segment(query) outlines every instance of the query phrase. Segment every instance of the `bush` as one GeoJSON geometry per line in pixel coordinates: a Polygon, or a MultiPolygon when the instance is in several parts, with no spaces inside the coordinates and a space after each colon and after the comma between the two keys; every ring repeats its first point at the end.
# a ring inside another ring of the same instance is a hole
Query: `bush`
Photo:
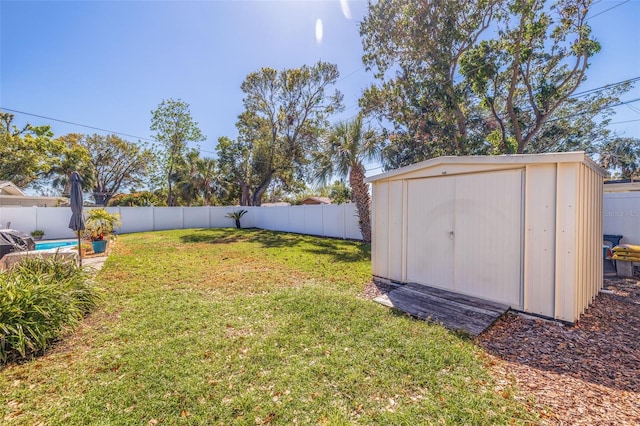
{"type": "Polygon", "coordinates": [[[80,321],[97,303],[98,296],[87,272],[73,263],[56,261],[56,259],[27,258],[10,270],[0,275],[0,362],[4,363],[33,355],[43,351],[52,341],[68,331],[74,329],[80,321]]]}

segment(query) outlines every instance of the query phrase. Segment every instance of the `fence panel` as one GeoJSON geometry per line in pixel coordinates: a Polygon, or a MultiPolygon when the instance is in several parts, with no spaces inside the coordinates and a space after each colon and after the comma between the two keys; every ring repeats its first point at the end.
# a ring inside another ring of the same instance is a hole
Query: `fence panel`
{"type": "Polygon", "coordinates": [[[154,230],[154,211],[155,207],[122,207],[114,211],[110,209],[108,210],[112,213],[119,213],[121,216],[121,226],[117,233],[125,233],[146,232],[154,230]]]}
{"type": "Polygon", "coordinates": [[[604,193],[603,230],[603,234],[623,235],[621,243],[640,244],[640,192],[634,191],[632,192],[618,192],[604,193]]]}
{"type": "Polygon", "coordinates": [[[196,228],[206,228],[210,227],[209,213],[210,209],[209,207],[191,207],[187,208],[183,208],[183,226],[185,229],[196,228]]]}
{"type": "Polygon", "coordinates": [[[160,230],[183,229],[184,225],[183,216],[183,207],[161,207],[159,208],[154,208],[153,224],[154,230],[160,230]]]}
{"type": "Polygon", "coordinates": [[[344,213],[346,234],[344,238],[351,239],[362,240],[362,234],[359,227],[359,220],[355,203],[351,203],[349,204],[345,204],[345,209],[344,213]]]}
{"type": "Polygon", "coordinates": [[[323,221],[323,235],[326,236],[338,238],[345,238],[345,212],[347,208],[345,205],[322,205],[323,221]]]}
{"type": "MultiPolygon", "coordinates": [[[[115,231],[122,234],[158,230],[198,228],[225,228],[234,226],[233,220],[225,216],[229,213],[242,209],[248,210],[241,220],[242,228],[253,227],[278,231],[342,238],[361,239],[356,212],[353,204],[334,205],[285,206],[267,207],[107,207],[108,212],[121,214],[122,225],[115,231]]],[[[60,207],[43,208],[33,207],[1,207],[0,212],[0,226],[5,228],[9,221],[12,228],[28,233],[36,229],[45,230],[45,239],[74,238],[74,233],[68,227],[71,214],[70,208],[60,207]]],[[[92,208],[86,207],[85,212],[92,208]]]]}
{"type": "Polygon", "coordinates": [[[305,215],[306,213],[305,206],[290,206],[292,207],[287,207],[288,211],[288,231],[290,232],[304,234],[305,232],[305,215]]]}
{"type": "Polygon", "coordinates": [[[261,208],[261,223],[260,228],[277,231],[287,232],[289,228],[289,214],[290,206],[275,206],[273,207],[267,207],[261,208]]]}
{"type": "Polygon", "coordinates": [[[215,228],[233,227],[234,223],[232,219],[225,217],[229,213],[235,211],[235,209],[231,207],[211,207],[209,215],[210,215],[210,227],[215,228]]]}
{"type": "MultiPolygon", "coordinates": [[[[0,229],[9,228],[18,230],[27,233],[37,229],[41,229],[45,231],[45,237],[49,239],[49,233],[42,227],[38,227],[37,216],[37,211],[41,208],[35,207],[2,207],[0,210],[0,229]]],[[[66,221],[68,227],[69,220],[66,221]]],[[[70,212],[69,214],[69,218],[70,220],[70,212]]]]}
{"type": "Polygon", "coordinates": [[[323,235],[323,205],[304,205],[305,223],[304,234],[313,235],[323,235]]]}

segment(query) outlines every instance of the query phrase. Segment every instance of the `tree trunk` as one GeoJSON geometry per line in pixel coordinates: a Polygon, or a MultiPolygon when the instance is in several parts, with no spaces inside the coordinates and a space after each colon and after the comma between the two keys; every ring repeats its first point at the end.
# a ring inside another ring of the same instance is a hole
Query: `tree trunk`
{"type": "Polygon", "coordinates": [[[264,193],[268,187],[271,181],[273,176],[274,170],[271,170],[264,179],[254,192],[251,198],[251,206],[261,206],[261,199],[264,193]]]}
{"type": "Polygon", "coordinates": [[[235,221],[235,225],[237,229],[241,229],[241,223],[239,218],[236,218],[235,221]]]}
{"type": "Polygon", "coordinates": [[[250,198],[249,187],[246,183],[240,183],[241,190],[240,205],[241,206],[248,206],[250,202],[250,198]]]}
{"type": "Polygon", "coordinates": [[[108,197],[107,193],[101,192],[93,192],[93,197],[96,205],[105,206],[111,197],[108,197]]]}
{"type": "Polygon", "coordinates": [[[368,189],[368,185],[364,182],[365,176],[364,167],[360,164],[356,165],[351,167],[349,175],[349,182],[352,190],[353,198],[356,204],[359,219],[358,223],[363,237],[363,241],[368,243],[371,242],[371,230],[370,207],[371,202],[368,189]]]}

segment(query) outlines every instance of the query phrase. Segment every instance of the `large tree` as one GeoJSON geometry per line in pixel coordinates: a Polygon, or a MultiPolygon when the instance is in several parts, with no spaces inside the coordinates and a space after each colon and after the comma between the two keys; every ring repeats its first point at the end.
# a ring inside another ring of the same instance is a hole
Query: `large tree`
{"type": "Polygon", "coordinates": [[[91,191],[95,181],[95,173],[91,160],[90,151],[79,143],[84,135],[72,133],[61,137],[54,140],[53,147],[53,153],[55,157],[51,158],[50,168],[44,175],[46,179],[42,186],[47,185],[59,192],[64,196],[69,197],[71,186],[70,176],[73,171],[77,171],[82,177],[82,186],[84,190],[91,191]]]}
{"type": "Polygon", "coordinates": [[[319,135],[330,126],[328,117],[342,108],[342,96],[340,92],[327,93],[330,87],[336,83],[339,75],[336,65],[323,62],[314,65],[280,71],[270,68],[264,68],[247,76],[241,87],[245,95],[243,101],[245,109],[237,123],[239,138],[219,149],[221,169],[229,171],[225,174],[237,182],[240,205],[260,205],[265,192],[276,179],[284,188],[295,186],[306,174],[311,152],[315,150],[319,135]],[[238,159],[238,163],[229,163],[233,159],[238,159]]]}
{"type": "Polygon", "coordinates": [[[329,178],[333,176],[341,178],[348,178],[358,213],[360,229],[365,242],[371,242],[370,198],[368,186],[365,182],[365,171],[364,163],[367,161],[380,159],[380,148],[374,132],[363,127],[362,118],[359,116],[351,122],[340,122],[326,135],[320,148],[315,157],[317,167],[315,176],[322,184],[326,184],[329,178]]]}
{"type": "Polygon", "coordinates": [[[27,124],[20,128],[13,123],[14,115],[0,111],[0,180],[6,180],[11,181],[18,186],[23,188],[33,183],[51,169],[52,158],[57,154],[52,138],[53,134],[48,126],[34,126],[27,124]]]}
{"type": "MultiPolygon", "coordinates": [[[[72,152],[80,150],[85,151],[92,178],[88,182],[87,190],[91,191],[96,204],[106,206],[111,198],[125,188],[136,187],[145,182],[150,165],[154,159],[152,151],[138,144],[127,141],[114,134],[105,136],[96,134],[90,135],[69,134],[60,138],[72,152]]],[[[88,176],[88,173],[80,173],[84,176],[88,176]]]]}
{"type": "Polygon", "coordinates": [[[388,142],[385,152],[385,164],[389,169],[439,155],[446,155],[554,151],[570,146],[588,146],[594,132],[580,132],[586,122],[585,112],[593,117],[617,101],[616,95],[627,87],[617,86],[578,100],[574,95],[584,81],[591,56],[601,48],[591,35],[586,19],[591,0],[559,0],[552,4],[543,0],[500,0],[456,1],[389,0],[372,3],[361,28],[365,53],[363,60],[367,67],[375,70],[379,82],[366,90],[361,100],[363,110],[393,124],[387,131],[388,142]],[[575,130],[583,135],[578,141],[575,130]],[[572,135],[571,142],[562,138],[572,135]]]}
{"type": "Polygon", "coordinates": [[[378,82],[365,91],[360,102],[364,114],[371,114],[392,125],[391,129],[385,129],[389,143],[384,152],[388,168],[393,168],[440,155],[455,155],[476,153],[482,149],[485,132],[481,109],[476,105],[468,83],[458,80],[461,56],[468,52],[489,27],[500,0],[475,1],[421,0],[392,0],[369,3],[369,11],[360,28],[364,50],[363,62],[368,69],[373,69],[378,82]]]}
{"type": "Polygon", "coordinates": [[[555,112],[565,104],[585,80],[590,58],[600,50],[600,45],[591,35],[591,30],[586,21],[591,0],[559,0],[549,8],[544,0],[510,0],[497,23],[500,36],[495,39],[482,41],[474,46],[463,58],[461,72],[469,81],[475,94],[479,97],[495,128],[488,137],[496,151],[504,153],[526,153],[549,120],[557,116],[555,112]]]}
{"type": "Polygon", "coordinates": [[[161,144],[164,149],[161,154],[164,179],[167,189],[167,206],[175,205],[176,197],[173,191],[173,176],[179,163],[184,157],[189,147],[188,142],[197,143],[205,139],[198,126],[191,116],[189,104],[181,100],[168,99],[161,102],[156,110],[152,111],[152,119],[151,130],[156,132],[155,139],[161,144]]]}

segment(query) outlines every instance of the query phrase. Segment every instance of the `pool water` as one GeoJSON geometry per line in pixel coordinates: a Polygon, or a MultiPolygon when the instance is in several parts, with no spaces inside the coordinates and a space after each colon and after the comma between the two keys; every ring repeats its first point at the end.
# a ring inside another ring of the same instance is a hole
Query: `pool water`
{"type": "Polygon", "coordinates": [[[77,246],[77,241],[52,241],[48,242],[37,242],[36,245],[36,250],[45,250],[71,246],[77,246]]]}

